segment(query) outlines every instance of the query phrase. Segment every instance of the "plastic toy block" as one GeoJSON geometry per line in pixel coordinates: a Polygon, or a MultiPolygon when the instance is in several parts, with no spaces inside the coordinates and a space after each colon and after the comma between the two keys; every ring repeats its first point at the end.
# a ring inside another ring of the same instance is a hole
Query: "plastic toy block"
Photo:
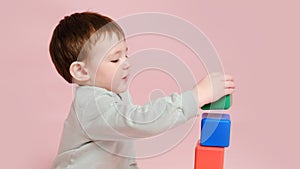
{"type": "Polygon", "coordinates": [[[201,123],[201,129],[200,144],[203,146],[227,147],[229,146],[230,138],[230,129],[231,125],[230,116],[231,115],[227,114],[207,113],[203,113],[201,123]]]}
{"type": "Polygon", "coordinates": [[[194,169],[223,169],[224,155],[224,148],[222,147],[205,147],[200,145],[199,142],[198,143],[195,149],[195,154],[194,169]]]}
{"type": "Polygon", "coordinates": [[[232,97],[231,95],[227,95],[225,96],[224,96],[218,100],[214,102],[207,104],[201,107],[202,110],[226,110],[230,108],[231,104],[231,98],[232,100],[231,96],[232,97]]]}

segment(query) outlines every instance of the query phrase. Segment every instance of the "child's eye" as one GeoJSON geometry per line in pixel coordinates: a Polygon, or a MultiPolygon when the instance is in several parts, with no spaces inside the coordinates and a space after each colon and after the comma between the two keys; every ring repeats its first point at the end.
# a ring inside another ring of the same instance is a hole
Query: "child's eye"
{"type": "Polygon", "coordinates": [[[110,62],[116,63],[120,60],[118,59],[114,60],[113,60],[110,62]]]}
{"type": "Polygon", "coordinates": [[[128,55],[124,56],[127,58],[128,58],[128,55]]]}

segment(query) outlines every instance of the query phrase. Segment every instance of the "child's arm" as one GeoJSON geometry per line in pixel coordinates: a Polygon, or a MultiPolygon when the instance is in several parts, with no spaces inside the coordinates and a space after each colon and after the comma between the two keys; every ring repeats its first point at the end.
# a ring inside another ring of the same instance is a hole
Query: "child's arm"
{"type": "Polygon", "coordinates": [[[127,140],[137,138],[143,138],[153,136],[161,133],[180,124],[197,115],[198,105],[192,91],[187,91],[180,95],[176,93],[169,96],[163,97],[155,100],[142,106],[131,104],[125,104],[119,100],[111,93],[106,93],[96,96],[95,103],[90,103],[86,112],[78,118],[79,121],[84,131],[89,138],[93,140],[127,140]]]}
{"type": "MultiPolygon", "coordinates": [[[[118,99],[114,98],[113,93],[102,93],[96,94],[95,102],[90,105],[91,110],[87,111],[83,118],[78,118],[85,132],[90,139],[95,140],[126,140],[153,136],[159,134],[184,122],[193,117],[197,116],[198,108],[207,103],[216,100],[226,94],[230,93],[231,89],[224,93],[224,86],[226,90],[226,83],[224,83],[224,78],[220,78],[221,74],[214,74],[210,76],[212,80],[210,82],[209,76],[205,78],[196,85],[192,91],[187,91],[181,94],[175,93],[165,97],[157,99],[149,103],[142,106],[130,104],[125,104],[118,99]],[[216,92],[212,92],[212,82],[217,84],[216,92]]],[[[231,83],[228,83],[231,88],[235,86],[231,83]]]]}

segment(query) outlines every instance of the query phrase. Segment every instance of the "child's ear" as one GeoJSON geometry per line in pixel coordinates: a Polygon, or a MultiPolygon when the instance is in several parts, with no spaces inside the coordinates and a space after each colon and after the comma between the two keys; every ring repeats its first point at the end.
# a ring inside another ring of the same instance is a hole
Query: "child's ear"
{"type": "Polygon", "coordinates": [[[70,65],[70,69],[69,70],[71,75],[75,80],[83,82],[83,81],[87,81],[91,78],[90,77],[89,73],[85,66],[85,63],[84,62],[76,61],[74,62],[70,65]]]}

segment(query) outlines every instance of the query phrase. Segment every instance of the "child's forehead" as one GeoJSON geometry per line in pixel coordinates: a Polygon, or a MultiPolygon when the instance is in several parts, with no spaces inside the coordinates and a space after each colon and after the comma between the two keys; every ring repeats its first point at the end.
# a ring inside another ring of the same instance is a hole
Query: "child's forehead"
{"type": "Polygon", "coordinates": [[[98,40],[94,46],[95,47],[92,47],[91,51],[95,53],[102,53],[102,54],[114,52],[117,50],[119,50],[121,48],[126,48],[126,43],[125,39],[121,38],[123,39],[118,38],[116,35],[112,34],[111,36],[106,36],[98,40]]]}

